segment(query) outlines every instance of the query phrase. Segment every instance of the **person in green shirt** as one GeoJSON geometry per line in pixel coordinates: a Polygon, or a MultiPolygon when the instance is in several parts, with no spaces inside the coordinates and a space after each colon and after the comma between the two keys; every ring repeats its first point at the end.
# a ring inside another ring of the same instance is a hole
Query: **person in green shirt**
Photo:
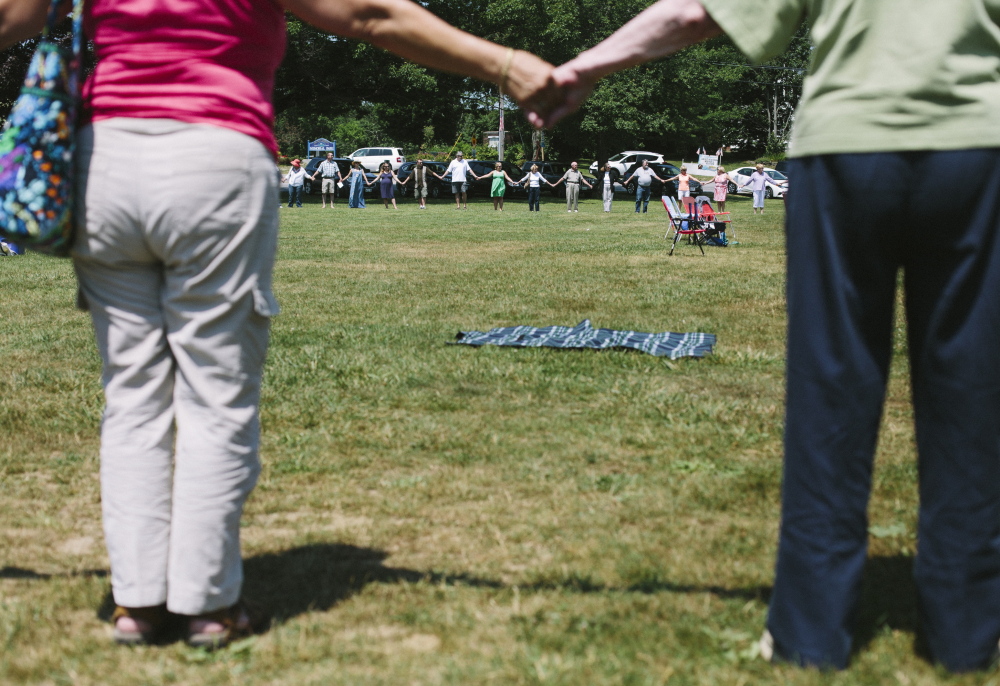
{"type": "Polygon", "coordinates": [[[902,270],[919,469],[920,506],[914,567],[921,629],[931,658],[953,672],[985,668],[997,653],[1000,636],[1000,421],[1000,357],[994,352],[1000,329],[1000,0],[659,0],[606,40],[556,69],[553,76],[563,95],[534,109],[528,117],[535,126],[550,126],[580,105],[603,76],[670,54],[724,31],[754,64],[778,56],[804,22],[810,27],[811,61],[793,127],[788,153],[794,188],[786,202],[788,346],[782,513],[774,587],[761,652],[765,657],[830,669],[848,665],[867,552],[867,512],[876,442],[892,353],[898,273],[902,270]],[[957,175],[929,175],[940,169],[963,171],[957,175]],[[857,193],[878,183],[879,194],[857,193]]]}

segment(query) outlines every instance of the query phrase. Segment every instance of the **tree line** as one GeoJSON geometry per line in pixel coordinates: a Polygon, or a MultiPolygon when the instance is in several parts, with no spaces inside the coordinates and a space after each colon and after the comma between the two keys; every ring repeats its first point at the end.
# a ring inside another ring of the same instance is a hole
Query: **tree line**
{"type": "MultiPolygon", "coordinates": [[[[545,133],[546,157],[602,159],[623,149],[648,149],[689,159],[701,145],[713,152],[721,145],[739,145],[742,157],[782,153],[810,53],[805,29],[801,30],[783,56],[765,65],[752,66],[724,35],[660,60],[604,78],[582,110],[545,133]]],[[[303,155],[307,141],[322,137],[336,140],[343,155],[363,146],[402,146],[411,156],[419,151],[446,151],[457,145],[468,152],[472,138],[499,127],[498,93],[481,82],[420,67],[362,42],[330,36],[288,15],[286,56],[277,76],[274,98],[278,144],[284,154],[303,155]]],[[[599,42],[639,12],[646,5],[589,0],[427,0],[421,4],[445,20],[475,35],[534,53],[558,65],[599,42]]],[[[37,39],[33,38],[0,54],[0,105],[5,113],[15,99],[37,39]]],[[[507,159],[532,158],[542,141],[516,110],[508,110],[504,122],[513,142],[507,146],[507,159]]],[[[92,51],[88,49],[85,67],[93,66],[92,51]]],[[[67,40],[68,26],[56,34],[67,40]]]]}

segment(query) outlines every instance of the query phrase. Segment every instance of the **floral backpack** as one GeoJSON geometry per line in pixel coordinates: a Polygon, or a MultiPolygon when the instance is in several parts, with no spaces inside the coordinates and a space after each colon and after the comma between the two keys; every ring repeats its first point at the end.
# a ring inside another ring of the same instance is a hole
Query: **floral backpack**
{"type": "Polygon", "coordinates": [[[32,59],[22,91],[0,133],[0,238],[45,253],[63,256],[69,253],[73,232],[73,161],[79,88],[82,0],[73,0],[73,44],[71,50],[58,45],[50,36],[59,16],[56,10],[59,0],[52,0],[47,25],[32,59]]]}

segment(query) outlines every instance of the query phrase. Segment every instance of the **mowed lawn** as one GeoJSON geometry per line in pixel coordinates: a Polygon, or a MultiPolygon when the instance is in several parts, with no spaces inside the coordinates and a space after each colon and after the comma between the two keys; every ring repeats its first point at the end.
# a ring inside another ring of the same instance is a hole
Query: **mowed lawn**
{"type": "Polygon", "coordinates": [[[262,400],[262,475],[243,518],[246,593],[274,617],[271,630],[212,655],[178,643],[129,650],[110,644],[108,565],[101,532],[98,475],[100,368],[87,315],[74,309],[75,285],[70,262],[34,256],[0,262],[0,683],[85,684],[883,684],[984,684],[994,674],[948,677],[914,654],[916,611],[910,579],[917,497],[902,318],[875,478],[871,548],[857,655],[849,671],[829,674],[771,666],[754,657],[772,583],[779,509],[785,329],[783,205],[770,200],[765,216],[752,216],[747,198],[731,200],[739,246],[699,250],[686,244],[667,257],[666,214],[657,202],[641,217],[624,198],[606,216],[597,200],[585,200],[578,215],[547,195],[537,215],[518,200],[498,214],[485,199],[460,212],[442,198],[420,212],[411,199],[392,212],[375,200],[366,210],[321,210],[315,195],[303,209],[284,209],[274,288],[284,310],[275,320],[262,400]],[[458,331],[519,324],[574,325],[588,317],[594,326],[649,331],[704,331],[719,335],[715,356],[670,362],[635,352],[484,348],[447,345],[458,331]]]}

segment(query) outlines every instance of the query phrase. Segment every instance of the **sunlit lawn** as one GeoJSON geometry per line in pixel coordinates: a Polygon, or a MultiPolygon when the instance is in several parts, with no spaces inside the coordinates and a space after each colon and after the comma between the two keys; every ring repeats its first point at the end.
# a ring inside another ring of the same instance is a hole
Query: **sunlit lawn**
{"type": "Polygon", "coordinates": [[[947,678],[913,653],[915,612],[910,581],[916,497],[906,367],[897,353],[875,480],[872,551],[857,655],[850,670],[836,675],[771,666],[754,658],[753,645],[764,624],[775,550],[780,476],[784,344],[782,203],[772,200],[764,217],[751,217],[747,198],[731,200],[739,245],[700,252],[688,244],[668,258],[663,207],[638,217],[624,198],[605,216],[598,200],[585,201],[578,215],[548,197],[537,215],[517,200],[500,215],[484,200],[461,212],[444,198],[420,212],[409,199],[395,212],[371,201],[367,210],[321,210],[314,196],[303,209],[284,210],[275,288],[284,312],[275,319],[262,407],[264,471],[245,516],[246,592],[274,616],[272,630],[211,656],[176,643],[137,649],[115,648],[108,639],[109,583],[100,523],[97,462],[101,398],[98,361],[86,315],[73,309],[75,287],[70,263],[37,257],[0,260],[0,678],[0,683],[105,684],[751,684],[985,683],[987,675],[947,678]],[[595,326],[649,331],[703,331],[718,334],[718,351],[707,359],[669,362],[639,353],[449,346],[457,331],[518,324],[573,325],[587,317],[595,326]]]}

